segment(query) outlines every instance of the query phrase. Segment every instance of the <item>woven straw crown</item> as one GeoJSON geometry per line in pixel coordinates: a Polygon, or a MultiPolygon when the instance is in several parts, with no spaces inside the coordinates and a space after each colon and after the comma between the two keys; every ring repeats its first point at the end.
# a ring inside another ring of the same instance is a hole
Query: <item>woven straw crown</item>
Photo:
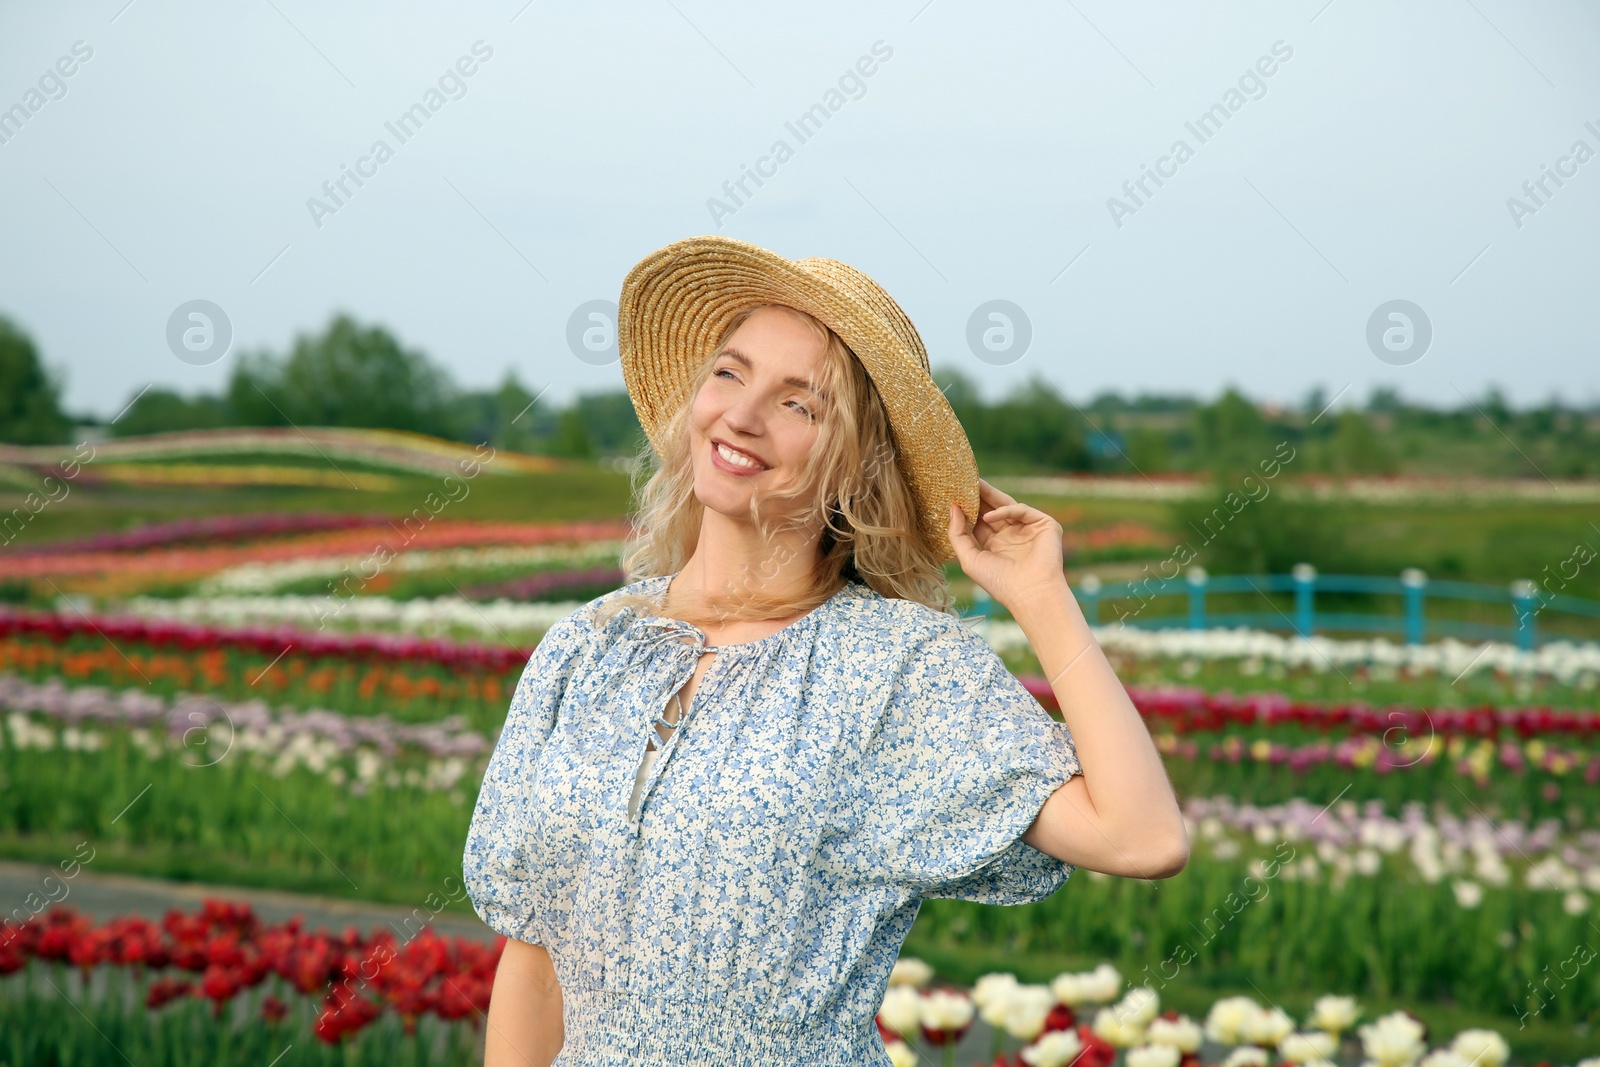
{"type": "Polygon", "coordinates": [[[684,402],[693,373],[711,353],[734,314],[752,304],[779,303],[808,313],[837,333],[859,359],[880,394],[892,428],[896,458],[918,505],[921,533],[943,562],[955,556],[948,539],[949,503],[956,500],[970,520],[978,516],[978,474],[968,439],[948,402],[931,377],[928,354],[913,324],[887,292],[863,272],[832,259],[810,258],[791,261],[757,245],[719,236],[700,236],[677,242],[646,256],[626,275],[619,300],[618,341],[623,377],[640,422],[659,454],[664,447],[657,435],[684,402]]]}

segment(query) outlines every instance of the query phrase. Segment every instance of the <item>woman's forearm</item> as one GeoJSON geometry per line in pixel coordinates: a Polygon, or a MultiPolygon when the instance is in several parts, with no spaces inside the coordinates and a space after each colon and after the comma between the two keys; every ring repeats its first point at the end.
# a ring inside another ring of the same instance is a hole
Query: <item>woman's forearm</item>
{"type": "Polygon", "coordinates": [[[1030,833],[1052,853],[1069,848],[1091,869],[1133,877],[1167,877],[1182,869],[1188,854],[1187,836],[1178,804],[1159,754],[1142,719],[1092,633],[1064,578],[1059,584],[1040,588],[1010,608],[1039,659],[1086,771],[1049,799],[1030,833]]]}
{"type": "Polygon", "coordinates": [[[488,1016],[485,1051],[485,1067],[550,1067],[564,1043],[563,1003],[561,991],[547,950],[542,946],[508,939],[496,972],[488,1016]]]}

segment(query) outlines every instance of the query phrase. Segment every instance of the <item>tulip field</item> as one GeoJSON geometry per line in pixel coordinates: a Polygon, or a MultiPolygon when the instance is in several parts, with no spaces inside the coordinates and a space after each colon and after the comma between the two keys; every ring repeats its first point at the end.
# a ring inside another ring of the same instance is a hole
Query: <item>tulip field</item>
{"type": "MultiPolygon", "coordinates": [[[[1130,631],[1098,630],[1165,760],[1189,825],[1192,859],[1179,876],[1155,882],[1079,872],[1042,904],[1009,908],[925,901],[877,1021],[896,1064],[1171,1067],[1599,1065],[1600,993],[1600,644],[1558,641],[1527,651],[1500,645],[1291,638],[1255,632],[1130,631]]],[[[518,676],[545,629],[587,599],[619,584],[624,521],[600,516],[561,522],[459,512],[425,518],[310,509],[175,517],[70,537],[22,538],[0,551],[0,720],[0,857],[51,865],[63,887],[84,871],[312,893],[470,917],[460,879],[462,849],[478,787],[518,676]]],[[[134,1063],[471,1063],[479,1056],[499,942],[440,938],[431,928],[327,931],[262,921],[241,901],[209,900],[201,909],[91,920],[48,889],[0,906],[0,1065],[116,1062],[107,1041],[134,1063]]],[[[1055,702],[1014,623],[999,617],[973,623],[1051,714],[1055,702]]],[[[1161,542],[1143,520],[1069,530],[1076,546],[1130,559],[1161,542]]]]}

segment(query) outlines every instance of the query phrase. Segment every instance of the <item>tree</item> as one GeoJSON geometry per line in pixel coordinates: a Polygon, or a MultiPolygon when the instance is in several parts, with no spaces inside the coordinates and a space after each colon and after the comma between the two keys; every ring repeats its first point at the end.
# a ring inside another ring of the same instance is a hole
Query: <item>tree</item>
{"type": "Polygon", "coordinates": [[[71,437],[73,422],[60,408],[61,382],[44,368],[31,338],[7,319],[0,315],[0,440],[17,444],[49,444],[66,443],[71,437]]]}
{"type": "Polygon", "coordinates": [[[166,432],[223,427],[228,423],[224,402],[216,396],[202,394],[191,400],[169,389],[150,388],[139,395],[111,428],[112,436],[125,437],[166,432]]]}
{"type": "Polygon", "coordinates": [[[989,410],[978,423],[979,441],[974,442],[974,448],[1002,456],[1025,466],[1055,471],[1088,470],[1092,465],[1080,414],[1048,383],[1036,375],[989,410]]]}
{"type": "Polygon", "coordinates": [[[1171,461],[1169,445],[1165,435],[1150,427],[1134,427],[1127,436],[1126,459],[1135,470],[1145,473],[1165,471],[1170,468],[1171,461]]]}
{"type": "Polygon", "coordinates": [[[1393,413],[1402,411],[1406,406],[1397,388],[1390,386],[1375,386],[1370,392],[1367,406],[1368,412],[1388,412],[1393,413]]]}
{"type": "Polygon", "coordinates": [[[983,402],[977,386],[972,379],[955,368],[942,366],[931,371],[931,376],[935,384],[941,391],[959,420],[965,424],[970,414],[977,411],[983,407],[983,402]]]}
{"type": "Polygon", "coordinates": [[[643,446],[643,432],[627,392],[619,391],[579,395],[571,408],[584,427],[596,450],[603,454],[634,454],[643,446]]]}
{"type": "Polygon", "coordinates": [[[1309,390],[1302,402],[1301,409],[1308,420],[1318,418],[1323,412],[1329,403],[1326,390],[1322,384],[1318,383],[1309,390]]]}
{"type": "Polygon", "coordinates": [[[550,443],[550,452],[557,456],[572,458],[592,458],[595,452],[593,441],[583,418],[576,405],[561,412],[558,420],[556,432],[550,443]]]}
{"type": "Polygon", "coordinates": [[[320,336],[298,336],[288,357],[281,361],[266,353],[241,355],[229,384],[228,399],[236,418],[243,424],[359,427],[404,430],[456,439],[461,433],[455,409],[457,391],[447,372],[431,363],[422,352],[406,349],[382,327],[363,327],[341,312],[320,336]]]}
{"type": "Polygon", "coordinates": [[[518,452],[533,452],[540,441],[547,439],[554,433],[555,420],[547,405],[536,403],[536,395],[523,386],[514,371],[508,370],[498,389],[464,392],[456,399],[454,416],[466,439],[473,443],[487,442],[497,449],[518,452]]]}
{"type": "Polygon", "coordinates": [[[1355,474],[1393,474],[1398,466],[1396,457],[1373,430],[1366,415],[1352,409],[1346,409],[1339,415],[1331,445],[1332,466],[1337,472],[1355,474]]]}
{"type": "Polygon", "coordinates": [[[1207,498],[1182,501],[1172,507],[1173,524],[1198,554],[1197,561],[1213,574],[1250,574],[1283,573],[1297,563],[1308,562],[1328,573],[1360,573],[1369,569],[1362,554],[1352,546],[1351,523],[1346,510],[1334,503],[1285,498],[1283,487],[1257,475],[1249,481],[1218,477],[1207,498]]]}
{"type": "Polygon", "coordinates": [[[1252,469],[1258,461],[1271,453],[1265,420],[1255,405],[1230,385],[1214,403],[1197,408],[1192,416],[1197,452],[1201,465],[1215,472],[1252,469]]]}
{"type": "Polygon", "coordinates": [[[1497,427],[1504,427],[1512,417],[1512,411],[1503,391],[1497,384],[1490,384],[1486,389],[1483,399],[1478,402],[1477,407],[1484,417],[1497,427]]]}

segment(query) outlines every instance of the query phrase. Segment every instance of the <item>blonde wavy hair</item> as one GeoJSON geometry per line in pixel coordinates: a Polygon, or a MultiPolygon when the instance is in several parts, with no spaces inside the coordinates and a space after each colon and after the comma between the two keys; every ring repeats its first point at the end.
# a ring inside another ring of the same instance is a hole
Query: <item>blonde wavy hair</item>
{"type": "MultiPolygon", "coordinates": [[[[694,604],[680,594],[671,606],[671,616],[693,623],[789,618],[809,611],[830,598],[846,580],[860,580],[885,597],[913,600],[947,614],[954,610],[942,563],[919,529],[916,501],[896,459],[890,422],[876,388],[863,365],[838,334],[809,314],[782,304],[757,304],[739,310],[691,379],[683,403],[663,428],[660,462],[647,442],[635,464],[633,527],[621,559],[629,582],[678,573],[696,548],[705,507],[695,498],[690,436],[692,403],[733,334],[757,311],[770,306],[805,321],[823,346],[815,387],[830,399],[819,418],[818,439],[796,477],[781,488],[752,494],[750,518],[766,541],[791,530],[819,530],[819,561],[805,586],[788,597],[769,593],[762,586],[778,573],[784,545],[775,545],[773,556],[719,594],[694,604]]],[[[645,615],[667,613],[664,600],[639,593],[611,597],[597,614],[596,625],[626,607],[645,615]]]]}

